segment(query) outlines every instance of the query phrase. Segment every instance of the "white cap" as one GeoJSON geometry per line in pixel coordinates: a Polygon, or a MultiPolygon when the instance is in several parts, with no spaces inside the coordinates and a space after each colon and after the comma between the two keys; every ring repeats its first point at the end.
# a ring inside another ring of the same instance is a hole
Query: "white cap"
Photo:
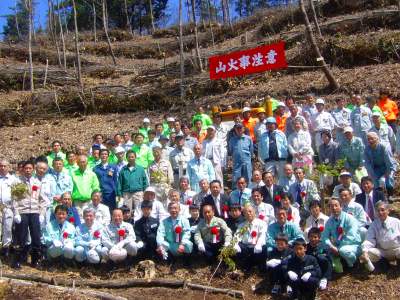
{"type": "Polygon", "coordinates": [[[167,122],[175,122],[175,119],[172,117],[168,117],[167,120],[167,122]]]}
{"type": "Polygon", "coordinates": [[[251,111],[251,108],[249,107],[244,107],[242,111],[242,113],[249,112],[251,111]]]}
{"type": "Polygon", "coordinates": [[[212,125],[211,125],[207,127],[207,129],[211,129],[215,131],[217,129],[212,125]]]}
{"type": "Polygon", "coordinates": [[[117,146],[114,151],[116,152],[114,153],[121,153],[125,152],[125,149],[123,147],[119,146],[117,146]]]}
{"type": "Polygon", "coordinates": [[[353,133],[351,132],[353,132],[353,128],[349,126],[345,127],[343,131],[344,133],[349,132],[353,133]]]}
{"type": "Polygon", "coordinates": [[[320,98],[318,98],[315,103],[318,104],[326,105],[325,104],[325,103],[324,99],[320,98]]]}
{"type": "Polygon", "coordinates": [[[143,121],[143,123],[150,123],[150,119],[148,118],[144,118],[143,121]]]}
{"type": "Polygon", "coordinates": [[[145,193],[148,192],[156,193],[155,189],[153,189],[155,188],[150,186],[146,188],[145,193]]]}
{"type": "Polygon", "coordinates": [[[381,115],[379,111],[376,111],[372,113],[373,118],[374,116],[381,117],[381,115]]]}
{"type": "Polygon", "coordinates": [[[278,102],[277,107],[286,107],[285,103],[283,102],[278,102]]]}
{"type": "Polygon", "coordinates": [[[352,177],[352,174],[351,173],[347,171],[344,171],[340,173],[339,177],[344,176],[348,176],[352,177]]]}

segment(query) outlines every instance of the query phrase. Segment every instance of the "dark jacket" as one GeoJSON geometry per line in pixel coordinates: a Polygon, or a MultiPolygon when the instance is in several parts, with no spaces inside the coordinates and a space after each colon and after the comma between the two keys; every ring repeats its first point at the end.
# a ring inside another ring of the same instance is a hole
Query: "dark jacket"
{"type": "Polygon", "coordinates": [[[263,196],[263,202],[270,204],[275,208],[280,207],[280,201],[276,201],[275,197],[278,195],[281,196],[284,191],[282,186],[273,184],[273,199],[271,199],[271,197],[267,187],[265,186],[261,187],[261,191],[263,196]]]}
{"type": "Polygon", "coordinates": [[[220,212],[222,213],[219,213],[215,203],[212,195],[211,194],[206,197],[205,197],[203,202],[200,207],[200,215],[202,218],[202,211],[204,206],[206,205],[210,205],[214,208],[215,212],[215,216],[220,218],[225,219],[224,217],[223,208],[224,205],[228,205],[229,206],[230,201],[230,197],[225,194],[220,194],[220,212]]]}
{"type": "Polygon", "coordinates": [[[233,219],[230,215],[229,217],[226,221],[228,227],[231,229],[233,235],[235,233],[239,225],[245,221],[244,217],[241,215],[239,218],[235,219],[233,219]]]}
{"type": "Polygon", "coordinates": [[[321,270],[318,263],[317,259],[313,256],[309,255],[306,255],[302,258],[297,257],[299,256],[294,255],[288,259],[287,266],[287,272],[292,271],[296,273],[300,279],[305,273],[309,272],[311,273],[311,277],[310,277],[308,282],[318,284],[318,283],[321,278],[321,270]]]}
{"type": "Polygon", "coordinates": [[[156,241],[157,231],[159,226],[159,222],[156,218],[150,217],[145,218],[144,216],[137,221],[136,220],[134,228],[135,232],[136,238],[137,241],[141,241],[143,242],[145,247],[155,247],[156,245],[156,241]]]}
{"type": "MultiPolygon", "coordinates": [[[[374,188],[372,198],[374,205],[379,201],[382,201],[386,202],[386,199],[384,194],[382,191],[375,189],[374,188]]],[[[355,202],[359,203],[365,210],[366,200],[366,195],[364,191],[360,194],[356,195],[355,202]]]]}
{"type": "Polygon", "coordinates": [[[269,253],[268,258],[269,259],[278,259],[282,260],[289,259],[292,255],[293,257],[293,250],[289,248],[286,249],[282,251],[280,251],[276,248],[275,248],[269,253]]]}
{"type": "Polygon", "coordinates": [[[322,247],[322,245],[319,245],[315,247],[311,246],[311,244],[307,244],[307,247],[306,254],[309,255],[316,257],[321,256],[319,255],[325,256],[329,256],[329,254],[326,248],[322,247]]]}

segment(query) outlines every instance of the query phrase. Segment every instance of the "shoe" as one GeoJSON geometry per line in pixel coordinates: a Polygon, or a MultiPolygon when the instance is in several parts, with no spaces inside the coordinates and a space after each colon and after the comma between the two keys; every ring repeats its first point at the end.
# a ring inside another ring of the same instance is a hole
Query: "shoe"
{"type": "Polygon", "coordinates": [[[320,281],[319,285],[319,289],[321,290],[325,290],[327,287],[327,280],[326,278],[322,278],[320,281]]]}
{"type": "Polygon", "coordinates": [[[17,249],[19,250],[15,250],[15,252],[11,266],[14,269],[21,269],[21,250],[17,249]]]}
{"type": "Polygon", "coordinates": [[[291,287],[291,286],[288,285],[286,289],[287,296],[290,298],[294,297],[293,296],[293,291],[291,287]]]}
{"type": "Polygon", "coordinates": [[[272,296],[273,295],[277,295],[280,294],[281,286],[277,284],[276,283],[271,291],[272,296]]]}

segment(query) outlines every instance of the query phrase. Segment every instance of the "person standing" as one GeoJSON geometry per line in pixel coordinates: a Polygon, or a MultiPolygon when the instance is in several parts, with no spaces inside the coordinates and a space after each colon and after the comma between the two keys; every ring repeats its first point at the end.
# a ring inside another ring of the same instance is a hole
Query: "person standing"
{"type": "Polygon", "coordinates": [[[128,164],[124,167],[122,169],[119,175],[117,186],[117,196],[123,197],[123,201],[126,206],[136,215],[140,214],[140,202],[142,201],[143,197],[144,190],[148,187],[148,183],[147,176],[145,172],[144,168],[136,164],[136,153],[130,149],[127,153],[128,164]]]}
{"type": "Polygon", "coordinates": [[[118,172],[116,166],[108,163],[109,154],[109,150],[103,148],[100,152],[100,156],[101,162],[99,165],[95,166],[93,170],[97,177],[98,178],[102,195],[103,204],[107,205],[111,213],[116,207],[116,195],[117,181],[118,179],[117,174],[118,172]]]}
{"type": "Polygon", "coordinates": [[[207,135],[202,145],[202,155],[211,161],[215,172],[215,178],[219,180],[223,185],[223,174],[222,170],[224,166],[225,162],[225,150],[222,142],[217,138],[216,133],[216,128],[213,126],[209,126],[207,129],[207,135]]]}
{"type": "Polygon", "coordinates": [[[215,179],[215,173],[214,168],[212,162],[208,159],[201,155],[202,153],[202,144],[198,144],[194,146],[194,153],[195,157],[187,163],[187,173],[189,180],[189,184],[193,191],[197,193],[200,192],[200,185],[199,187],[200,180],[205,179],[209,182],[215,179]]]}
{"type": "Polygon", "coordinates": [[[399,111],[396,102],[392,100],[389,98],[389,94],[390,94],[388,89],[381,89],[380,92],[380,97],[378,101],[378,105],[382,111],[388,124],[392,129],[396,134],[396,122],[399,111]]]}

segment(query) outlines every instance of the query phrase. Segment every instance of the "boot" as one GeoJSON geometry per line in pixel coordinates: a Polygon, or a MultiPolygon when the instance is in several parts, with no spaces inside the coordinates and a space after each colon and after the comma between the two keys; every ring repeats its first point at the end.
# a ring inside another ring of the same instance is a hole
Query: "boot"
{"type": "Polygon", "coordinates": [[[11,267],[14,269],[21,269],[21,251],[22,253],[21,249],[15,249],[13,260],[11,267]]]}
{"type": "Polygon", "coordinates": [[[32,250],[31,257],[31,267],[34,268],[39,268],[40,266],[40,256],[41,258],[40,251],[38,250],[32,250]]]}

